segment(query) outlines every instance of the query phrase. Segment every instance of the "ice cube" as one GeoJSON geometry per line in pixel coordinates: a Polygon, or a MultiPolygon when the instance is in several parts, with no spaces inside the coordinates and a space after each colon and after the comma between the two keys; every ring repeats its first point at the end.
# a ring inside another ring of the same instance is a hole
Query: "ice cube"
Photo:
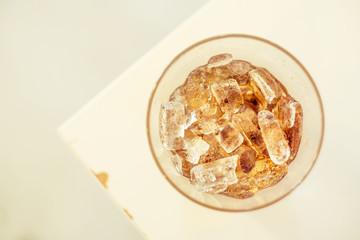
{"type": "Polygon", "coordinates": [[[211,162],[197,165],[191,169],[190,173],[191,177],[191,181],[197,191],[201,192],[218,193],[225,190],[225,185],[235,184],[238,180],[235,171],[237,163],[238,156],[232,156],[230,157],[224,158],[211,162]]]}
{"type": "Polygon", "coordinates": [[[285,97],[290,96],[290,95],[285,87],[279,80],[275,79],[277,84],[282,97],[285,97]]]}
{"type": "Polygon", "coordinates": [[[183,148],[184,132],[185,116],[185,112],[184,105],[178,102],[169,102],[161,104],[160,115],[160,124],[159,128],[160,134],[160,139],[163,147],[169,150],[177,150],[183,148]]]}
{"type": "Polygon", "coordinates": [[[210,77],[206,76],[211,74],[207,72],[205,67],[199,67],[189,74],[189,75],[185,83],[185,99],[188,107],[193,110],[197,110],[198,109],[205,104],[212,101],[215,102],[211,93],[210,88],[210,84],[211,84],[208,80],[208,78],[210,77]]]}
{"type": "Polygon", "coordinates": [[[203,135],[203,140],[207,142],[210,146],[210,147],[207,153],[200,158],[199,163],[206,163],[230,156],[220,145],[218,141],[216,139],[214,134],[209,134],[207,135],[203,135]]]}
{"type": "Polygon", "coordinates": [[[280,164],[285,163],[288,159],[290,155],[290,149],[287,141],[278,121],[274,115],[274,114],[267,110],[261,110],[258,115],[258,120],[263,139],[264,141],[270,157],[272,161],[276,164],[280,164]]]}
{"type": "Polygon", "coordinates": [[[212,76],[211,80],[213,80],[212,83],[217,82],[222,80],[231,78],[232,77],[232,73],[230,69],[227,65],[223,66],[222,66],[211,68],[212,72],[212,76]]]}
{"type": "Polygon", "coordinates": [[[290,156],[287,162],[287,163],[291,163],[295,158],[299,149],[302,135],[302,117],[300,118],[295,119],[295,123],[293,127],[284,131],[286,136],[286,138],[289,142],[290,152],[290,156]]]}
{"type": "Polygon", "coordinates": [[[184,85],[182,85],[180,86],[174,90],[174,91],[171,95],[169,99],[169,101],[174,102],[179,102],[183,104],[185,107],[186,105],[186,100],[185,96],[186,94],[184,85]]]}
{"type": "Polygon", "coordinates": [[[252,92],[252,88],[249,86],[248,85],[244,86],[239,85],[243,99],[245,95],[246,96],[247,94],[252,92]]]}
{"type": "Polygon", "coordinates": [[[186,98],[186,94],[185,87],[186,86],[182,85],[177,88],[174,91],[171,95],[169,99],[169,101],[178,102],[182,103],[184,105],[185,109],[185,129],[186,129],[192,125],[193,123],[197,121],[196,116],[196,112],[191,109],[186,107],[187,105],[186,98]]]}
{"type": "Polygon", "coordinates": [[[268,105],[263,105],[263,104],[255,95],[253,91],[248,91],[244,96],[243,94],[244,104],[248,106],[252,109],[253,109],[256,114],[260,111],[266,109],[264,108],[268,105]]]}
{"type": "Polygon", "coordinates": [[[239,117],[241,117],[250,121],[252,124],[257,125],[258,123],[258,117],[256,113],[250,106],[246,105],[242,105],[239,111],[236,115],[239,117]]]}
{"type": "Polygon", "coordinates": [[[281,92],[278,85],[275,77],[269,72],[266,69],[262,68],[258,68],[254,69],[249,72],[251,86],[253,87],[255,96],[260,100],[264,107],[273,106],[281,95],[281,92]]]}
{"type": "Polygon", "coordinates": [[[204,192],[213,193],[220,193],[227,189],[228,185],[229,184],[218,184],[220,185],[216,185],[212,187],[206,188],[208,189],[204,192]]]}
{"type": "Polygon", "coordinates": [[[183,175],[182,166],[182,158],[177,154],[176,154],[172,156],[171,159],[172,162],[177,172],[181,175],[183,175]]]}
{"type": "Polygon", "coordinates": [[[186,129],[189,130],[195,134],[196,135],[200,135],[204,134],[200,131],[199,122],[196,122],[192,124],[186,129]]]}
{"type": "Polygon", "coordinates": [[[248,72],[253,69],[255,68],[252,64],[246,61],[240,60],[234,60],[229,63],[229,67],[233,73],[233,78],[236,79],[239,85],[245,85],[248,83],[249,79],[249,77],[248,72]]]}
{"type": "Polygon", "coordinates": [[[186,138],[184,142],[184,149],[185,149],[187,153],[187,157],[186,160],[191,163],[193,164],[197,164],[198,163],[201,156],[207,153],[208,149],[209,149],[210,145],[201,138],[199,137],[194,137],[196,138],[188,139],[186,138]]]}
{"type": "Polygon", "coordinates": [[[196,111],[196,116],[198,120],[199,126],[199,131],[204,134],[209,134],[213,132],[217,129],[218,125],[217,124],[217,120],[222,114],[219,108],[216,104],[212,104],[208,103],[199,108],[197,112],[196,111]]]}
{"type": "Polygon", "coordinates": [[[255,164],[255,162],[257,158],[257,154],[255,150],[250,147],[243,145],[239,147],[236,150],[231,153],[231,155],[238,155],[239,157],[238,165],[236,170],[240,172],[248,173],[251,171],[255,164]]]}
{"type": "Polygon", "coordinates": [[[257,181],[253,176],[241,173],[237,175],[238,181],[238,182],[234,184],[228,186],[228,188],[222,193],[228,196],[240,199],[243,199],[251,197],[258,191],[257,182],[257,181]]]}
{"type": "Polygon", "coordinates": [[[242,134],[245,138],[247,142],[257,150],[259,154],[262,154],[266,147],[262,136],[260,131],[256,126],[258,122],[257,116],[255,112],[250,108],[244,105],[245,106],[242,106],[239,112],[233,116],[232,121],[234,125],[242,134]]]}
{"type": "Polygon", "coordinates": [[[186,114],[185,119],[185,129],[189,128],[191,125],[197,121],[196,114],[196,112],[195,111],[187,110],[189,111],[185,111],[185,116],[186,114]]]}
{"type": "Polygon", "coordinates": [[[215,134],[215,137],[221,146],[227,153],[231,153],[233,151],[243,143],[244,139],[240,132],[235,128],[233,124],[229,122],[225,126],[220,128],[215,134]]]}
{"type": "Polygon", "coordinates": [[[194,133],[191,129],[186,129],[184,135],[184,145],[183,149],[175,151],[182,158],[183,162],[182,166],[183,165],[184,167],[184,162],[188,162],[194,165],[198,163],[201,156],[207,153],[210,147],[210,145],[200,137],[195,134],[194,133]]]}
{"type": "Polygon", "coordinates": [[[190,171],[195,165],[187,161],[186,162],[187,155],[187,151],[185,150],[176,150],[176,152],[182,160],[182,175],[188,178],[190,178],[190,171]]]}
{"type": "Polygon", "coordinates": [[[242,103],[241,91],[237,82],[235,79],[229,79],[214,83],[211,87],[211,90],[217,101],[223,113],[236,113],[239,109],[242,103]]]}
{"type": "Polygon", "coordinates": [[[257,181],[257,184],[259,189],[263,189],[274,185],[284,178],[288,171],[288,167],[287,164],[276,165],[269,159],[262,159],[264,160],[259,160],[255,162],[255,164],[254,168],[250,171],[249,175],[253,176],[257,181]]]}
{"type": "Polygon", "coordinates": [[[219,119],[218,117],[218,119],[216,123],[217,123],[218,128],[220,128],[225,127],[227,123],[228,123],[231,118],[231,115],[228,113],[223,114],[219,119]]]}
{"type": "Polygon", "coordinates": [[[299,148],[302,135],[303,115],[303,111],[300,103],[296,102],[293,98],[289,97],[284,97],[279,101],[275,110],[275,114],[277,114],[280,122],[283,129],[291,151],[290,156],[288,160],[288,164],[289,163],[294,160],[297,154],[299,148]]]}
{"type": "Polygon", "coordinates": [[[232,55],[227,53],[223,53],[225,54],[219,54],[214,56],[209,59],[208,64],[208,68],[218,67],[221,66],[226,65],[232,61],[232,55]]]}
{"type": "Polygon", "coordinates": [[[185,129],[184,134],[184,140],[188,140],[188,141],[192,139],[197,137],[197,133],[196,135],[191,129],[185,129]]]}
{"type": "Polygon", "coordinates": [[[242,97],[244,101],[244,106],[245,104],[248,108],[249,107],[257,114],[259,111],[264,109],[264,107],[261,102],[255,95],[252,87],[248,85],[244,85],[246,86],[239,86],[242,94],[242,97]]]}
{"type": "Polygon", "coordinates": [[[295,119],[296,119],[298,113],[302,112],[301,105],[291,97],[282,97],[277,104],[276,109],[276,110],[280,124],[283,129],[289,129],[293,127],[295,123],[295,119]]]}
{"type": "Polygon", "coordinates": [[[285,130],[284,131],[285,134],[290,148],[290,155],[288,159],[287,163],[291,163],[295,158],[299,149],[302,136],[302,121],[303,123],[302,114],[301,117],[296,118],[295,121],[294,125],[292,128],[285,130]]]}

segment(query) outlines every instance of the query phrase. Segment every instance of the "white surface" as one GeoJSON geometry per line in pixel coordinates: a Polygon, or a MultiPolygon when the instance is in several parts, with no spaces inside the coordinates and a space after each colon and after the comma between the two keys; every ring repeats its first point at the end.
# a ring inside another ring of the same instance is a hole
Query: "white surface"
{"type": "Polygon", "coordinates": [[[110,192],[121,205],[129,210],[135,218],[135,222],[150,239],[221,239],[224,235],[244,239],[360,239],[360,232],[358,225],[360,218],[360,176],[358,172],[360,165],[359,154],[355,153],[358,147],[360,130],[358,120],[360,116],[359,109],[356,103],[360,86],[358,79],[360,47],[359,18],[360,1],[225,1],[217,0],[207,5],[136,63],[89,103],[60,129],[60,133],[69,145],[87,165],[95,169],[105,170],[110,173],[110,192]],[[197,205],[176,192],[160,174],[151,156],[146,138],[145,117],[148,98],[156,81],[171,59],[182,50],[195,42],[208,36],[234,32],[258,35],[279,44],[292,53],[304,64],[318,85],[325,107],[326,132],[321,154],[314,168],[306,180],[291,194],[281,201],[267,208],[247,213],[225,213],[211,210],[197,205]]]}
{"type": "Polygon", "coordinates": [[[205,0],[175,0],[90,1],[81,1],[66,0],[52,1],[0,0],[0,186],[0,240],[55,240],[142,239],[112,201],[103,192],[102,188],[72,154],[56,133],[56,128],[66,119],[119,74],[203,4],[205,0]]]}

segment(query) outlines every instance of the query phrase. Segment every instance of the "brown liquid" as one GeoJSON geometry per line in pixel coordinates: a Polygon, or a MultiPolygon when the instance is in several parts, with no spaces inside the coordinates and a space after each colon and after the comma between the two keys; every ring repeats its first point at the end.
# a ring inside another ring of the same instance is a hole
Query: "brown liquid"
{"type": "Polygon", "coordinates": [[[191,179],[191,169],[195,166],[208,163],[231,156],[238,155],[238,161],[235,172],[238,182],[230,185],[221,193],[234,198],[247,198],[253,196],[257,191],[271,186],[282,180],[287,173],[289,164],[295,159],[300,143],[302,131],[302,120],[303,114],[301,105],[292,98],[284,86],[270,72],[263,68],[257,67],[246,61],[229,59],[228,55],[221,54],[211,58],[208,65],[201,66],[190,73],[184,84],[180,86],[174,91],[169,100],[182,103],[185,108],[185,114],[189,116],[191,112],[195,112],[197,120],[186,129],[184,137],[185,141],[200,137],[210,146],[207,152],[201,156],[197,164],[188,163],[186,149],[179,149],[172,152],[182,157],[182,175],[191,179]],[[278,143],[284,144],[281,147],[278,143]]]}

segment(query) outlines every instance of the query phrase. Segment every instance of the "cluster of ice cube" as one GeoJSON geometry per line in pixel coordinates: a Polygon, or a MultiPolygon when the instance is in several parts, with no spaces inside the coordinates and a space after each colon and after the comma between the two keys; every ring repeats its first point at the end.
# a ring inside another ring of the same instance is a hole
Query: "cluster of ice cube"
{"type": "Polygon", "coordinates": [[[179,174],[189,177],[196,190],[200,192],[217,193],[222,192],[229,196],[239,198],[247,198],[255,194],[258,190],[275,184],[283,178],[287,172],[287,166],[295,157],[301,140],[302,122],[302,109],[300,104],[291,97],[285,94],[275,77],[267,69],[255,67],[251,63],[241,60],[233,60],[232,54],[220,54],[210,58],[207,65],[198,68],[191,72],[185,83],[174,91],[167,102],[161,105],[160,114],[160,140],[165,149],[173,151],[174,155],[171,160],[179,174]]]}

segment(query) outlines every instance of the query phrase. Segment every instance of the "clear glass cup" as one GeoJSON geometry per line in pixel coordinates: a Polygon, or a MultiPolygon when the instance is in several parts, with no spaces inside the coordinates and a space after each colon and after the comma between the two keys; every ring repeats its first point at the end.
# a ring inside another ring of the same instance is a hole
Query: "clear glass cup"
{"type": "Polygon", "coordinates": [[[296,58],[283,48],[267,40],[253,36],[237,34],[231,34],[209,38],[196,43],[183,51],[170,62],[156,84],[149,101],[147,116],[147,128],[148,140],[152,154],[163,176],[172,186],[187,198],[203,206],[218,210],[238,212],[258,209],[273,204],[286,196],[298,186],[307,176],[315,163],[321,148],[324,132],[324,114],[321,99],[315,84],[307,70],[296,58]],[[161,103],[167,102],[174,89],[183,84],[190,72],[197,67],[206,64],[210,57],[222,53],[231,53],[234,59],[246,60],[257,66],[266,68],[285,86],[290,94],[303,105],[303,132],[300,147],[296,158],[289,166],[288,174],[278,184],[258,192],[253,197],[246,199],[237,199],[217,194],[198,193],[188,179],[179,175],[176,171],[170,159],[171,153],[162,147],[159,134],[159,113],[161,103]]]}

